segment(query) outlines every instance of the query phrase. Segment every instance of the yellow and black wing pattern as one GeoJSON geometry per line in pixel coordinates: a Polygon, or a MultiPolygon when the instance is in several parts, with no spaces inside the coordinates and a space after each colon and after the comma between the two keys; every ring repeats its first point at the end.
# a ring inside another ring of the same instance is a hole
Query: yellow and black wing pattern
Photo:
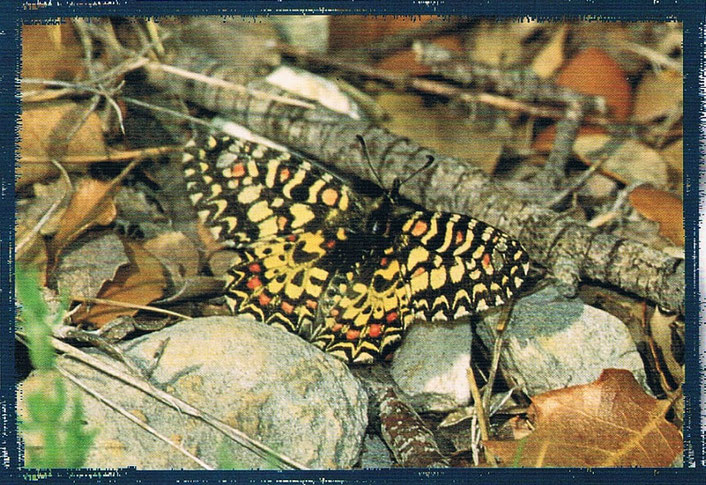
{"type": "Polygon", "coordinates": [[[349,184],[316,164],[287,152],[223,135],[190,142],[184,151],[183,164],[188,194],[201,219],[217,239],[236,249],[238,257],[229,271],[225,298],[234,314],[248,313],[267,323],[297,334],[323,350],[349,363],[371,363],[394,350],[413,319],[450,320],[502,304],[516,294],[527,274],[530,260],[518,242],[482,221],[458,214],[425,211],[403,212],[394,204],[396,195],[389,192],[371,202],[356,192],[349,184]]]}

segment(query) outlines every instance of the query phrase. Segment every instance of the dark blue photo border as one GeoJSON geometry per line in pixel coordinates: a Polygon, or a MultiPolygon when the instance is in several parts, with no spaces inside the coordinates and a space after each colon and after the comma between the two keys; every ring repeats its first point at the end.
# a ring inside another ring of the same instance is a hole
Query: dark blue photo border
{"type": "Polygon", "coordinates": [[[686,228],[686,380],[684,386],[685,400],[685,466],[679,469],[472,469],[424,470],[411,469],[292,471],[215,471],[57,470],[47,471],[47,483],[299,483],[423,483],[427,484],[486,483],[538,483],[552,480],[600,483],[617,481],[647,483],[706,483],[703,423],[704,381],[701,364],[704,350],[700,349],[698,269],[701,164],[704,159],[703,119],[705,121],[703,86],[706,4],[703,0],[565,0],[561,2],[446,1],[388,2],[330,0],[325,2],[295,1],[266,2],[246,1],[65,0],[0,0],[0,143],[3,167],[0,173],[0,258],[1,337],[0,344],[0,483],[23,483],[27,478],[20,469],[15,416],[14,319],[15,307],[13,298],[15,149],[19,103],[16,95],[20,50],[20,27],[22,22],[54,19],[60,17],[122,15],[142,16],[216,14],[268,15],[273,14],[388,14],[473,15],[551,19],[585,16],[603,20],[678,20],[684,23],[684,212],[686,228]],[[23,8],[34,4],[44,6],[37,8],[23,8]]]}

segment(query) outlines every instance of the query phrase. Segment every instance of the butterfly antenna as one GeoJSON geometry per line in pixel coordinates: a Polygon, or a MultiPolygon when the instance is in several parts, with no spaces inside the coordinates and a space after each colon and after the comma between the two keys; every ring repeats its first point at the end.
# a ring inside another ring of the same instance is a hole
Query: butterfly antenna
{"type": "Polygon", "coordinates": [[[362,136],[360,135],[356,135],[357,139],[361,145],[363,154],[373,174],[378,182],[379,186],[384,188],[384,185],[381,179],[376,170],[372,164],[366,144],[362,136]]]}
{"type": "Polygon", "coordinates": [[[415,171],[410,175],[406,178],[400,182],[400,185],[405,183],[412,179],[413,178],[418,174],[423,171],[427,169],[435,162],[435,158],[431,155],[427,155],[427,162],[421,167],[415,171]]]}

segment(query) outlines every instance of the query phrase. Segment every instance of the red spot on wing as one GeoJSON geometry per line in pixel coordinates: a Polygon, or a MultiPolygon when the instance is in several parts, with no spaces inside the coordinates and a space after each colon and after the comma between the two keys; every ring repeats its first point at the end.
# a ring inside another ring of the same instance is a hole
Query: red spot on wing
{"type": "Polygon", "coordinates": [[[295,234],[290,234],[292,235],[288,235],[285,239],[290,242],[294,242],[297,238],[295,234]]]}
{"type": "Polygon", "coordinates": [[[333,325],[331,329],[334,332],[339,332],[343,326],[341,323],[337,323],[333,325]]]}
{"type": "Polygon", "coordinates": [[[455,244],[458,245],[459,245],[464,241],[465,237],[464,233],[461,231],[457,231],[455,237],[455,244]]]}
{"type": "Polygon", "coordinates": [[[263,285],[262,284],[262,283],[258,276],[254,276],[247,281],[246,286],[251,290],[253,290],[263,285]]]}
{"type": "Polygon", "coordinates": [[[287,314],[292,314],[294,310],[294,304],[293,306],[290,302],[284,301],[283,300],[280,306],[283,311],[287,314]]]}
{"type": "Polygon", "coordinates": [[[382,257],[380,261],[380,265],[382,268],[386,268],[388,266],[389,262],[388,258],[386,257],[382,257]]]}
{"type": "Polygon", "coordinates": [[[487,268],[488,267],[491,265],[491,257],[489,253],[485,253],[482,258],[482,265],[487,268]]]}
{"type": "Polygon", "coordinates": [[[283,168],[282,169],[279,174],[279,179],[281,183],[285,182],[287,180],[291,177],[291,172],[287,167],[283,168]]]}
{"type": "Polygon", "coordinates": [[[234,165],[231,170],[232,176],[235,177],[242,177],[246,174],[246,170],[245,166],[241,163],[234,165]]]}
{"type": "Polygon", "coordinates": [[[410,232],[413,236],[417,236],[417,237],[421,236],[427,232],[428,228],[428,224],[424,221],[418,220],[414,225],[410,232]]]}
{"type": "Polygon", "coordinates": [[[388,322],[386,323],[391,323],[397,320],[399,315],[397,312],[392,311],[386,315],[385,320],[388,322]]]}
{"type": "Polygon", "coordinates": [[[382,331],[382,328],[380,324],[371,324],[369,327],[368,331],[368,335],[373,338],[376,338],[380,336],[382,331]]]}
{"type": "Polygon", "coordinates": [[[316,309],[318,305],[318,302],[314,300],[308,299],[305,304],[306,304],[307,307],[311,309],[316,309]]]}
{"type": "Polygon", "coordinates": [[[258,300],[259,303],[261,307],[263,307],[267,306],[270,302],[272,298],[265,293],[264,292],[259,295],[258,300]]]}
{"type": "Polygon", "coordinates": [[[346,332],[346,339],[350,341],[356,340],[359,338],[360,334],[360,330],[350,329],[346,332]]]}
{"type": "Polygon", "coordinates": [[[413,277],[418,276],[426,272],[425,268],[421,267],[418,267],[413,273],[412,275],[413,277]]]}
{"type": "Polygon", "coordinates": [[[252,273],[257,273],[261,272],[262,269],[260,264],[258,263],[253,263],[248,266],[248,270],[252,273]]]}
{"type": "Polygon", "coordinates": [[[336,240],[332,239],[327,241],[326,241],[324,245],[327,249],[332,249],[334,248],[336,244],[336,240]]]}

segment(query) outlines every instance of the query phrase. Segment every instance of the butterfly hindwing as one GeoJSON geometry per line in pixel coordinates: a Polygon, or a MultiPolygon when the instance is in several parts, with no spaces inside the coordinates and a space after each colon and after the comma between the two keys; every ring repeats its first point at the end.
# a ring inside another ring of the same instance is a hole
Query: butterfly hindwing
{"type": "Polygon", "coordinates": [[[359,263],[333,286],[334,292],[337,296],[334,303],[326,313],[322,315],[325,327],[328,331],[317,338],[313,343],[328,352],[350,362],[357,363],[369,363],[388,354],[400,342],[406,328],[412,321],[413,316],[410,312],[409,302],[410,298],[409,287],[403,279],[400,261],[394,257],[395,250],[390,246],[379,253],[373,253],[359,263]]]}

